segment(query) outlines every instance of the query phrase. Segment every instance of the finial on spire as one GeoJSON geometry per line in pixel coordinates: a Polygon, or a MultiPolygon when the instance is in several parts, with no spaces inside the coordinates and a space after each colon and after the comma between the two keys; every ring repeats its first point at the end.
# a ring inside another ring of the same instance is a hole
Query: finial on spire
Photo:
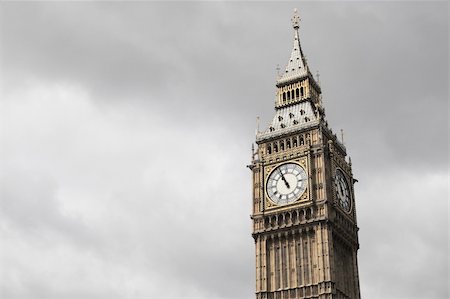
{"type": "Polygon", "coordinates": [[[292,22],[293,28],[296,30],[300,29],[299,28],[300,19],[297,8],[294,9],[294,14],[291,20],[292,22]]]}

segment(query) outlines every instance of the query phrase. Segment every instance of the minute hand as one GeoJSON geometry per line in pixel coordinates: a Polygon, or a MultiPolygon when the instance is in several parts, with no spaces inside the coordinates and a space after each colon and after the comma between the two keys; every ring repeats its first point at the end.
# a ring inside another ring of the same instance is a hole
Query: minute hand
{"type": "Polygon", "coordinates": [[[279,171],[281,175],[281,177],[285,184],[288,189],[290,188],[289,183],[288,183],[280,169],[279,170],[279,171]]]}

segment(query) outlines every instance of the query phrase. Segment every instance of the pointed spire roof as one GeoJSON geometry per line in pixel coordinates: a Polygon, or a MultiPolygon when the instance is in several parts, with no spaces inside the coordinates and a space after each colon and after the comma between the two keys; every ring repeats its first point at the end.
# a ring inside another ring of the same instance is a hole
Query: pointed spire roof
{"type": "Polygon", "coordinates": [[[289,62],[288,62],[284,73],[281,74],[277,81],[277,84],[281,84],[299,78],[306,76],[308,73],[308,68],[306,60],[301,48],[299,34],[299,30],[300,18],[297,9],[295,9],[294,14],[292,18],[292,23],[294,30],[294,43],[289,62]]]}

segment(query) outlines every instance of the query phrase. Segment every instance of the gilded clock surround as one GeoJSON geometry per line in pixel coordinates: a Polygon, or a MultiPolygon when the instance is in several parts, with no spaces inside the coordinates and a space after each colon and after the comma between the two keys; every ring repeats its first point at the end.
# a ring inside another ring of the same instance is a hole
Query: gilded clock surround
{"type": "Polygon", "coordinates": [[[322,104],[321,87],[310,71],[300,45],[299,30],[300,18],[296,12],[292,18],[294,30],[294,45],[285,72],[278,77],[276,84],[277,90],[275,98],[275,116],[266,130],[257,133],[256,139],[257,149],[252,151],[252,163],[248,166],[252,170],[253,186],[253,202],[252,206],[253,236],[255,243],[256,299],[314,298],[321,299],[360,299],[357,251],[359,247],[354,192],[352,166],[344,145],[333,132],[325,118],[325,110],[322,104]],[[290,204],[278,205],[270,200],[265,185],[271,172],[284,163],[297,163],[305,170],[307,178],[306,188],[300,198],[290,204]],[[339,206],[336,194],[335,178],[337,169],[342,172],[348,186],[350,209],[347,213],[339,206]]]}
{"type": "MultiPolygon", "coordinates": [[[[291,203],[283,205],[278,205],[272,201],[267,193],[267,189],[264,187],[265,193],[265,204],[267,209],[280,208],[287,208],[292,205],[296,205],[304,201],[308,201],[310,197],[308,193],[309,191],[309,180],[307,181],[305,190],[300,196],[297,200],[291,203]]],[[[306,157],[302,157],[293,160],[289,160],[289,163],[295,163],[301,166],[305,171],[308,177],[308,170],[307,161],[306,157]]],[[[267,181],[270,175],[275,169],[282,165],[286,164],[288,162],[283,162],[270,165],[265,168],[267,172],[265,174],[264,182],[268,182],[267,181]]]]}

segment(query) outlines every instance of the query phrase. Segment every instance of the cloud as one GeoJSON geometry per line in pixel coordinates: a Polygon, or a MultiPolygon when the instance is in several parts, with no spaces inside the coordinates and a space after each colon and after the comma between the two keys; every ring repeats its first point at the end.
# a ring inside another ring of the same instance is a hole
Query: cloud
{"type": "MultiPolygon", "coordinates": [[[[14,255],[14,243],[25,252],[38,243],[34,253],[26,259],[34,259],[38,253],[44,254],[42,260],[52,261],[42,269],[51,273],[60,273],[56,283],[50,283],[51,275],[38,277],[40,263],[24,263],[19,260],[7,261],[9,267],[30,273],[15,283],[13,274],[6,274],[4,286],[8,295],[34,293],[47,297],[56,297],[81,291],[84,296],[117,297],[128,292],[127,282],[117,289],[113,282],[121,283],[122,271],[130,272],[130,282],[143,297],[163,295],[169,281],[176,280],[192,287],[196,298],[217,294],[236,297],[237,292],[247,289],[245,282],[251,272],[251,264],[240,270],[244,257],[249,258],[252,249],[248,228],[248,211],[241,208],[250,204],[239,197],[241,181],[249,181],[243,161],[233,159],[242,150],[239,144],[222,149],[218,139],[231,133],[221,127],[184,127],[176,122],[168,122],[160,113],[153,111],[139,111],[132,107],[122,107],[118,110],[99,110],[84,91],[69,85],[32,85],[24,91],[15,93],[4,100],[9,129],[15,132],[13,139],[3,134],[2,140],[8,139],[9,148],[2,152],[2,223],[13,242],[3,252],[3,257],[14,255]],[[86,274],[77,286],[69,283],[80,272],[86,274]],[[158,284],[149,288],[137,282],[146,280],[158,284]],[[223,283],[224,275],[233,286],[233,290],[223,283]],[[191,131],[201,138],[192,138],[191,131]],[[94,283],[98,276],[102,277],[99,283],[94,283]]],[[[173,294],[173,298],[183,296],[177,288],[173,294]]]]}
{"type": "Polygon", "coordinates": [[[366,178],[365,183],[357,184],[357,195],[359,199],[357,203],[360,232],[360,269],[361,283],[366,292],[373,297],[384,296],[386,288],[392,298],[406,297],[411,298],[445,298],[449,291],[439,286],[446,285],[448,273],[448,245],[446,236],[448,236],[448,204],[446,194],[448,195],[448,172],[424,173],[414,173],[398,170],[379,177],[366,178]],[[392,286],[392,280],[397,282],[392,286]]]}

